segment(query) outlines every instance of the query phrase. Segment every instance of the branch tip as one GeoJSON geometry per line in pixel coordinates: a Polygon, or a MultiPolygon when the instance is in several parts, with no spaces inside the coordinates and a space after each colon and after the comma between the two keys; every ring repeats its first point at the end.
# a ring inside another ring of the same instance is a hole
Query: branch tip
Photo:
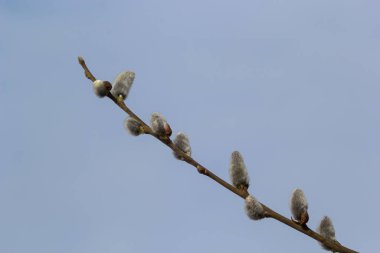
{"type": "Polygon", "coordinates": [[[85,61],[84,61],[83,57],[79,56],[78,57],[78,61],[79,63],[82,67],[84,71],[84,73],[86,77],[87,78],[93,82],[97,80],[96,79],[90,71],[86,65],[85,61]]]}
{"type": "Polygon", "coordinates": [[[84,63],[85,65],[85,62],[82,56],[78,56],[78,60],[79,64],[83,65],[84,63]]]}

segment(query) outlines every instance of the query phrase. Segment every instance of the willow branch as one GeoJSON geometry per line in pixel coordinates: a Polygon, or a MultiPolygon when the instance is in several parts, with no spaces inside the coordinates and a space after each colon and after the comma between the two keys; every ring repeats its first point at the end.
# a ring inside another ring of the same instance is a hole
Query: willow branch
{"type": "MultiPolygon", "coordinates": [[[[175,146],[169,137],[157,135],[150,127],[131,110],[127,106],[121,98],[116,98],[110,93],[108,93],[108,97],[118,106],[131,117],[139,121],[142,125],[144,129],[144,133],[149,134],[170,148],[174,152],[181,156],[185,162],[196,168],[199,173],[208,177],[227,189],[244,199],[249,196],[249,192],[245,189],[239,189],[219,177],[211,171],[175,146]]],[[[312,238],[330,248],[332,252],[351,253],[359,253],[342,245],[338,241],[334,240],[326,239],[316,232],[312,230],[305,225],[301,225],[287,218],[271,209],[262,203],[261,203],[264,209],[265,217],[274,219],[306,235],[312,238]]],[[[78,57],[78,60],[84,71],[85,76],[92,82],[96,80],[95,76],[91,73],[82,57],[78,57]]]]}

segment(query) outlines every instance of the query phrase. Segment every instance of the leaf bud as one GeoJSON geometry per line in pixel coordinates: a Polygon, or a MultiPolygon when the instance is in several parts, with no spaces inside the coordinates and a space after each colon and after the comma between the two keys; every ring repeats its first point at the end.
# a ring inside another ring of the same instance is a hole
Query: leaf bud
{"type": "MultiPolygon", "coordinates": [[[[323,237],[327,239],[334,240],[336,240],[335,234],[335,230],[333,224],[331,220],[328,216],[324,216],[321,221],[317,229],[317,232],[323,237]]],[[[331,250],[330,248],[325,245],[321,243],[322,248],[323,248],[326,250],[331,250]]]]}
{"type": "Polygon", "coordinates": [[[130,71],[124,71],[120,73],[119,73],[113,83],[113,87],[111,91],[112,95],[117,98],[117,97],[121,96],[123,99],[124,100],[127,98],[128,94],[133,83],[135,77],[135,73],[130,71]]]}
{"type": "Polygon", "coordinates": [[[144,129],[141,123],[137,120],[133,118],[129,117],[130,118],[125,119],[124,123],[124,127],[128,130],[131,135],[136,136],[137,136],[144,133],[144,129]]]}
{"type": "MultiPolygon", "coordinates": [[[[173,142],[174,145],[179,149],[186,154],[186,155],[191,156],[191,148],[188,137],[183,133],[181,132],[179,132],[176,136],[173,142]]],[[[173,152],[173,153],[176,159],[183,160],[183,157],[175,152],[173,152]]]]}
{"type": "Polygon", "coordinates": [[[95,94],[99,97],[105,97],[112,88],[112,86],[110,82],[106,81],[99,80],[95,80],[93,83],[93,89],[95,94]]]}
{"type": "Polygon", "coordinates": [[[151,126],[154,132],[159,135],[162,136],[166,136],[170,137],[172,133],[172,131],[169,124],[167,122],[165,118],[159,113],[155,112],[156,113],[152,113],[151,118],[151,126]]]}
{"type": "Polygon", "coordinates": [[[236,187],[240,189],[244,189],[242,188],[248,189],[249,185],[249,176],[242,156],[238,151],[234,151],[231,155],[230,165],[229,169],[229,173],[232,184],[236,187]]]}
{"type": "Polygon", "coordinates": [[[247,216],[251,219],[255,220],[259,220],[265,217],[265,214],[264,209],[260,202],[254,197],[251,195],[249,195],[245,200],[245,209],[247,216]]]}
{"type": "Polygon", "coordinates": [[[308,213],[308,203],[306,198],[302,190],[297,188],[292,193],[292,195],[290,201],[290,207],[292,215],[292,220],[293,218],[295,222],[301,224],[299,225],[304,225],[308,222],[309,218],[308,213]]]}

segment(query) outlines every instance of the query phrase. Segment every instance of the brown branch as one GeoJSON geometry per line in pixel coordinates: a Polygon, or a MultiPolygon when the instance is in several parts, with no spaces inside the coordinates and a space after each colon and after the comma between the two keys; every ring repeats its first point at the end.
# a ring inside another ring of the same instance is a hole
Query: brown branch
{"type": "Polygon", "coordinates": [[[78,59],[79,64],[81,65],[84,70],[85,76],[90,80],[93,82],[97,79],[92,75],[92,74],[86,65],[84,60],[83,58],[79,56],[78,59]]]}
{"type": "MultiPolygon", "coordinates": [[[[127,107],[122,98],[116,98],[110,93],[108,93],[108,97],[115,103],[125,112],[131,117],[139,121],[144,128],[144,132],[151,135],[160,141],[182,157],[184,161],[196,168],[199,173],[205,175],[232,192],[244,199],[250,195],[246,189],[239,189],[230,184],[219,177],[175,146],[169,138],[160,136],[153,132],[150,126],[148,125],[127,107]]],[[[316,240],[328,247],[334,252],[349,253],[359,253],[342,245],[337,241],[324,238],[316,232],[310,229],[305,225],[303,226],[289,219],[274,211],[265,205],[261,203],[264,209],[266,217],[274,219],[316,240]]],[[[85,76],[92,81],[97,80],[87,67],[83,58],[78,56],[79,65],[80,64],[84,70],[85,76]]]]}

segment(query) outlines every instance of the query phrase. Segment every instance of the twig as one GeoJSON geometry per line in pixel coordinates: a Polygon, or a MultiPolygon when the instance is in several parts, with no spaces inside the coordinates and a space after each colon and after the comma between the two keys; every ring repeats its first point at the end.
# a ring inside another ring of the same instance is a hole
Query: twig
{"type": "MultiPolygon", "coordinates": [[[[145,133],[151,135],[160,141],[182,157],[184,161],[196,168],[199,173],[205,175],[232,192],[244,199],[250,195],[246,189],[239,189],[230,184],[219,177],[191,157],[177,148],[169,138],[160,136],[154,133],[150,126],[148,125],[127,107],[123,100],[115,97],[109,92],[107,96],[125,112],[131,117],[137,120],[142,124],[145,133]]],[[[337,241],[327,239],[304,225],[304,227],[274,211],[265,205],[261,203],[264,209],[265,215],[266,217],[274,219],[318,241],[328,247],[334,252],[349,253],[359,253],[342,245],[337,241]]],[[[79,64],[81,65],[84,70],[85,75],[90,81],[95,81],[96,79],[92,73],[91,73],[82,57],[78,57],[79,64]]]]}

